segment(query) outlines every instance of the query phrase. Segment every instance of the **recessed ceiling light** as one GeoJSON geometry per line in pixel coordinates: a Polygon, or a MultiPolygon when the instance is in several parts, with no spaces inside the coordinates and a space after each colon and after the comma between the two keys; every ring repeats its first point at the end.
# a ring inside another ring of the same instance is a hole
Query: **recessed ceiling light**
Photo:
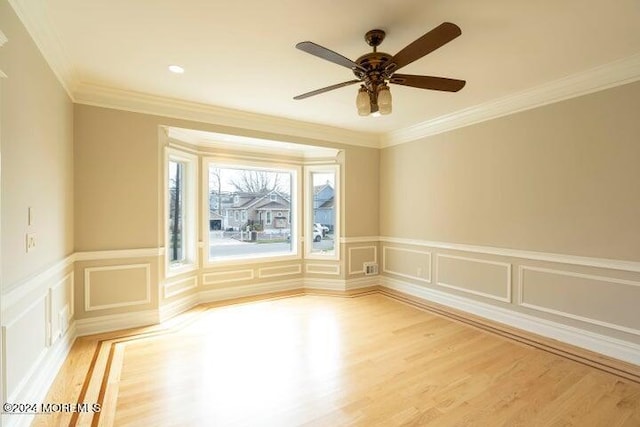
{"type": "Polygon", "coordinates": [[[170,71],[177,74],[181,74],[184,73],[184,68],[180,66],[176,65],[171,65],[168,67],[169,71],[170,71]]]}

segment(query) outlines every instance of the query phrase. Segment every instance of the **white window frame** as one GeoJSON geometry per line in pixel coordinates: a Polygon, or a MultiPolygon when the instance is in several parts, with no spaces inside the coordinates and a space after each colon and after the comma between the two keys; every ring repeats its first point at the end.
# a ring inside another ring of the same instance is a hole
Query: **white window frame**
{"type": "Polygon", "coordinates": [[[165,262],[165,277],[172,277],[187,272],[193,271],[198,269],[197,242],[198,206],[197,187],[198,165],[198,159],[196,155],[184,152],[168,146],[165,151],[164,172],[164,188],[165,192],[164,209],[165,262]],[[169,162],[179,162],[185,164],[184,179],[184,200],[183,200],[185,227],[184,232],[184,261],[180,262],[170,262],[169,221],[169,202],[170,198],[169,179],[169,162]]]}
{"type": "MultiPolygon", "coordinates": [[[[302,240],[302,222],[297,218],[302,218],[303,206],[303,192],[301,183],[302,175],[302,167],[298,165],[279,162],[275,160],[271,161],[267,159],[261,160],[208,156],[202,158],[202,180],[203,194],[207,195],[209,191],[209,164],[215,164],[225,168],[245,168],[269,171],[279,171],[292,173],[293,177],[291,185],[291,209],[292,213],[291,230],[291,245],[292,251],[288,253],[264,254],[253,254],[249,256],[209,258],[210,244],[210,232],[203,233],[203,266],[207,268],[239,264],[273,262],[288,260],[298,260],[302,258],[301,244],[302,240]]],[[[204,212],[208,212],[208,204],[203,207],[204,212]]],[[[206,221],[209,216],[203,215],[206,221]]],[[[205,226],[202,230],[209,230],[205,226]]],[[[208,200],[205,196],[202,200],[208,200]]]]}
{"type": "Polygon", "coordinates": [[[305,224],[304,235],[305,259],[332,260],[340,260],[341,226],[341,195],[340,164],[328,164],[326,165],[313,165],[305,166],[304,170],[305,176],[305,224]],[[334,212],[335,216],[334,231],[334,253],[327,253],[311,252],[313,248],[313,225],[314,221],[313,214],[314,208],[313,204],[314,200],[314,188],[312,176],[315,173],[333,173],[335,177],[334,186],[334,212]]]}

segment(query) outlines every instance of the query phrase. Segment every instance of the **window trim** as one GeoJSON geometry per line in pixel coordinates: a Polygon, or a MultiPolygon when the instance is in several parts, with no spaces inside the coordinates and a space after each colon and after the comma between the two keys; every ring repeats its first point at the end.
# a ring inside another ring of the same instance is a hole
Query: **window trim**
{"type": "Polygon", "coordinates": [[[198,199],[197,194],[198,156],[170,147],[166,147],[164,163],[164,212],[165,278],[173,277],[188,272],[199,269],[198,256],[198,199]],[[184,203],[185,237],[184,262],[172,263],[170,259],[169,224],[169,202],[170,198],[169,179],[169,162],[179,162],[185,164],[184,177],[184,203]]]}
{"type": "Polygon", "coordinates": [[[208,268],[239,264],[272,262],[288,260],[302,260],[302,220],[301,222],[304,202],[301,182],[302,178],[302,167],[294,164],[279,162],[276,158],[272,161],[268,159],[246,159],[242,157],[232,158],[213,156],[203,156],[202,161],[202,200],[208,200],[209,186],[209,165],[214,164],[231,168],[246,167],[246,168],[269,171],[281,171],[293,174],[291,189],[291,207],[292,217],[290,222],[291,226],[291,253],[261,254],[254,254],[250,256],[214,258],[209,258],[210,244],[210,235],[208,227],[208,203],[202,207],[203,216],[202,225],[203,257],[203,267],[208,268]]]}
{"type": "Polygon", "coordinates": [[[305,216],[304,247],[305,259],[328,260],[340,260],[341,230],[341,184],[340,175],[341,169],[339,164],[319,164],[315,165],[309,165],[304,167],[305,187],[305,216]],[[334,173],[335,178],[334,185],[334,213],[335,217],[334,230],[334,254],[326,254],[311,251],[313,247],[313,212],[314,208],[313,203],[313,182],[312,173],[334,173]]]}

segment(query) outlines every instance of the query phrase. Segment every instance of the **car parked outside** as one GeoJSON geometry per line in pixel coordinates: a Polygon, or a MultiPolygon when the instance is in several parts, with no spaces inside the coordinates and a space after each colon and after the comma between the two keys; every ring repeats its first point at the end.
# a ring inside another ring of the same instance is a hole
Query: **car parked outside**
{"type": "Polygon", "coordinates": [[[316,229],[322,233],[322,237],[325,237],[326,235],[329,231],[329,227],[326,226],[319,223],[314,223],[314,230],[316,230],[316,229]]]}
{"type": "Polygon", "coordinates": [[[320,242],[324,236],[325,234],[324,230],[320,227],[319,228],[320,224],[315,223],[313,229],[313,241],[316,242],[320,242]]]}

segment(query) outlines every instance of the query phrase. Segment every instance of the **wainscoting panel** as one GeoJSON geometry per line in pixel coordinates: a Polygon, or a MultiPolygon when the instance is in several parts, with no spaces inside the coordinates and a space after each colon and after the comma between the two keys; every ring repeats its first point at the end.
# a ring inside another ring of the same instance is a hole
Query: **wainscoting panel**
{"type": "Polygon", "coordinates": [[[522,265],[519,269],[519,291],[518,304],[524,307],[622,331],[640,336],[640,282],[616,278],[569,271],[535,267],[522,265]]]}
{"type": "Polygon", "coordinates": [[[340,275],[340,264],[330,264],[310,263],[305,264],[305,272],[311,274],[334,275],[340,275]]]}
{"type": "Polygon", "coordinates": [[[197,287],[198,283],[197,276],[193,276],[195,277],[190,277],[172,281],[165,283],[163,287],[164,293],[164,298],[170,298],[177,295],[181,294],[197,287]]]}
{"type": "Polygon", "coordinates": [[[215,272],[207,273],[203,274],[203,285],[216,285],[220,284],[251,280],[254,278],[254,269],[245,269],[243,270],[236,270],[215,272]]]}
{"type": "Polygon", "coordinates": [[[85,311],[91,311],[147,304],[151,303],[151,289],[150,264],[127,264],[99,267],[89,267],[84,269],[84,275],[85,311]]]}
{"type": "Polygon", "coordinates": [[[15,399],[32,375],[46,353],[48,344],[47,330],[49,326],[47,317],[48,309],[48,295],[43,295],[29,306],[17,317],[3,327],[4,342],[3,348],[5,352],[4,357],[4,373],[6,391],[5,400],[10,401],[16,401],[15,399]]]}
{"type": "Polygon", "coordinates": [[[365,246],[354,246],[348,248],[348,275],[359,274],[365,274],[365,269],[364,264],[372,262],[377,263],[378,262],[377,255],[377,246],[373,245],[369,245],[365,246]]]}
{"type": "Polygon", "coordinates": [[[428,283],[431,283],[432,278],[431,267],[431,252],[424,250],[408,249],[400,247],[395,247],[383,246],[383,272],[428,283]]]}
{"type": "Polygon", "coordinates": [[[301,274],[302,272],[302,268],[300,264],[290,264],[286,265],[269,267],[265,267],[259,268],[258,273],[258,278],[268,278],[286,276],[301,274]]]}
{"type": "Polygon", "coordinates": [[[473,302],[461,304],[457,308],[509,324],[514,319],[530,319],[520,325],[511,324],[545,336],[625,360],[637,363],[640,345],[640,320],[638,304],[640,300],[640,262],[634,261],[583,257],[571,255],[528,251],[453,243],[388,237],[379,237],[383,248],[383,280],[387,283],[399,283],[433,302],[449,305],[465,298],[473,302]],[[418,260],[409,261],[407,249],[433,253],[434,284],[425,287],[414,276],[418,265],[418,260]],[[496,319],[492,311],[502,313],[504,309],[505,319],[496,319]],[[483,304],[493,309],[476,311],[477,304],[483,304]],[[406,278],[398,277],[398,273],[407,273],[406,278]],[[400,259],[391,261],[394,254],[400,259]],[[398,266],[406,262],[404,269],[398,266]]]}
{"type": "MultiPolygon", "coordinates": [[[[74,314],[74,275],[71,269],[76,258],[73,254],[52,264],[21,282],[10,287],[10,291],[2,295],[2,363],[0,379],[5,402],[25,403],[30,402],[43,402],[47,392],[75,339],[74,314]]],[[[30,425],[32,416],[26,415],[3,415],[1,424],[13,427],[30,425]]]]}
{"type": "Polygon", "coordinates": [[[503,262],[490,261],[482,259],[442,254],[436,254],[436,285],[443,287],[504,302],[511,302],[511,264],[503,262]]]}
{"type": "Polygon", "coordinates": [[[49,307],[51,327],[50,344],[54,344],[68,329],[71,325],[71,320],[74,314],[74,277],[72,271],[50,289],[49,294],[50,309],[49,307]]]}

